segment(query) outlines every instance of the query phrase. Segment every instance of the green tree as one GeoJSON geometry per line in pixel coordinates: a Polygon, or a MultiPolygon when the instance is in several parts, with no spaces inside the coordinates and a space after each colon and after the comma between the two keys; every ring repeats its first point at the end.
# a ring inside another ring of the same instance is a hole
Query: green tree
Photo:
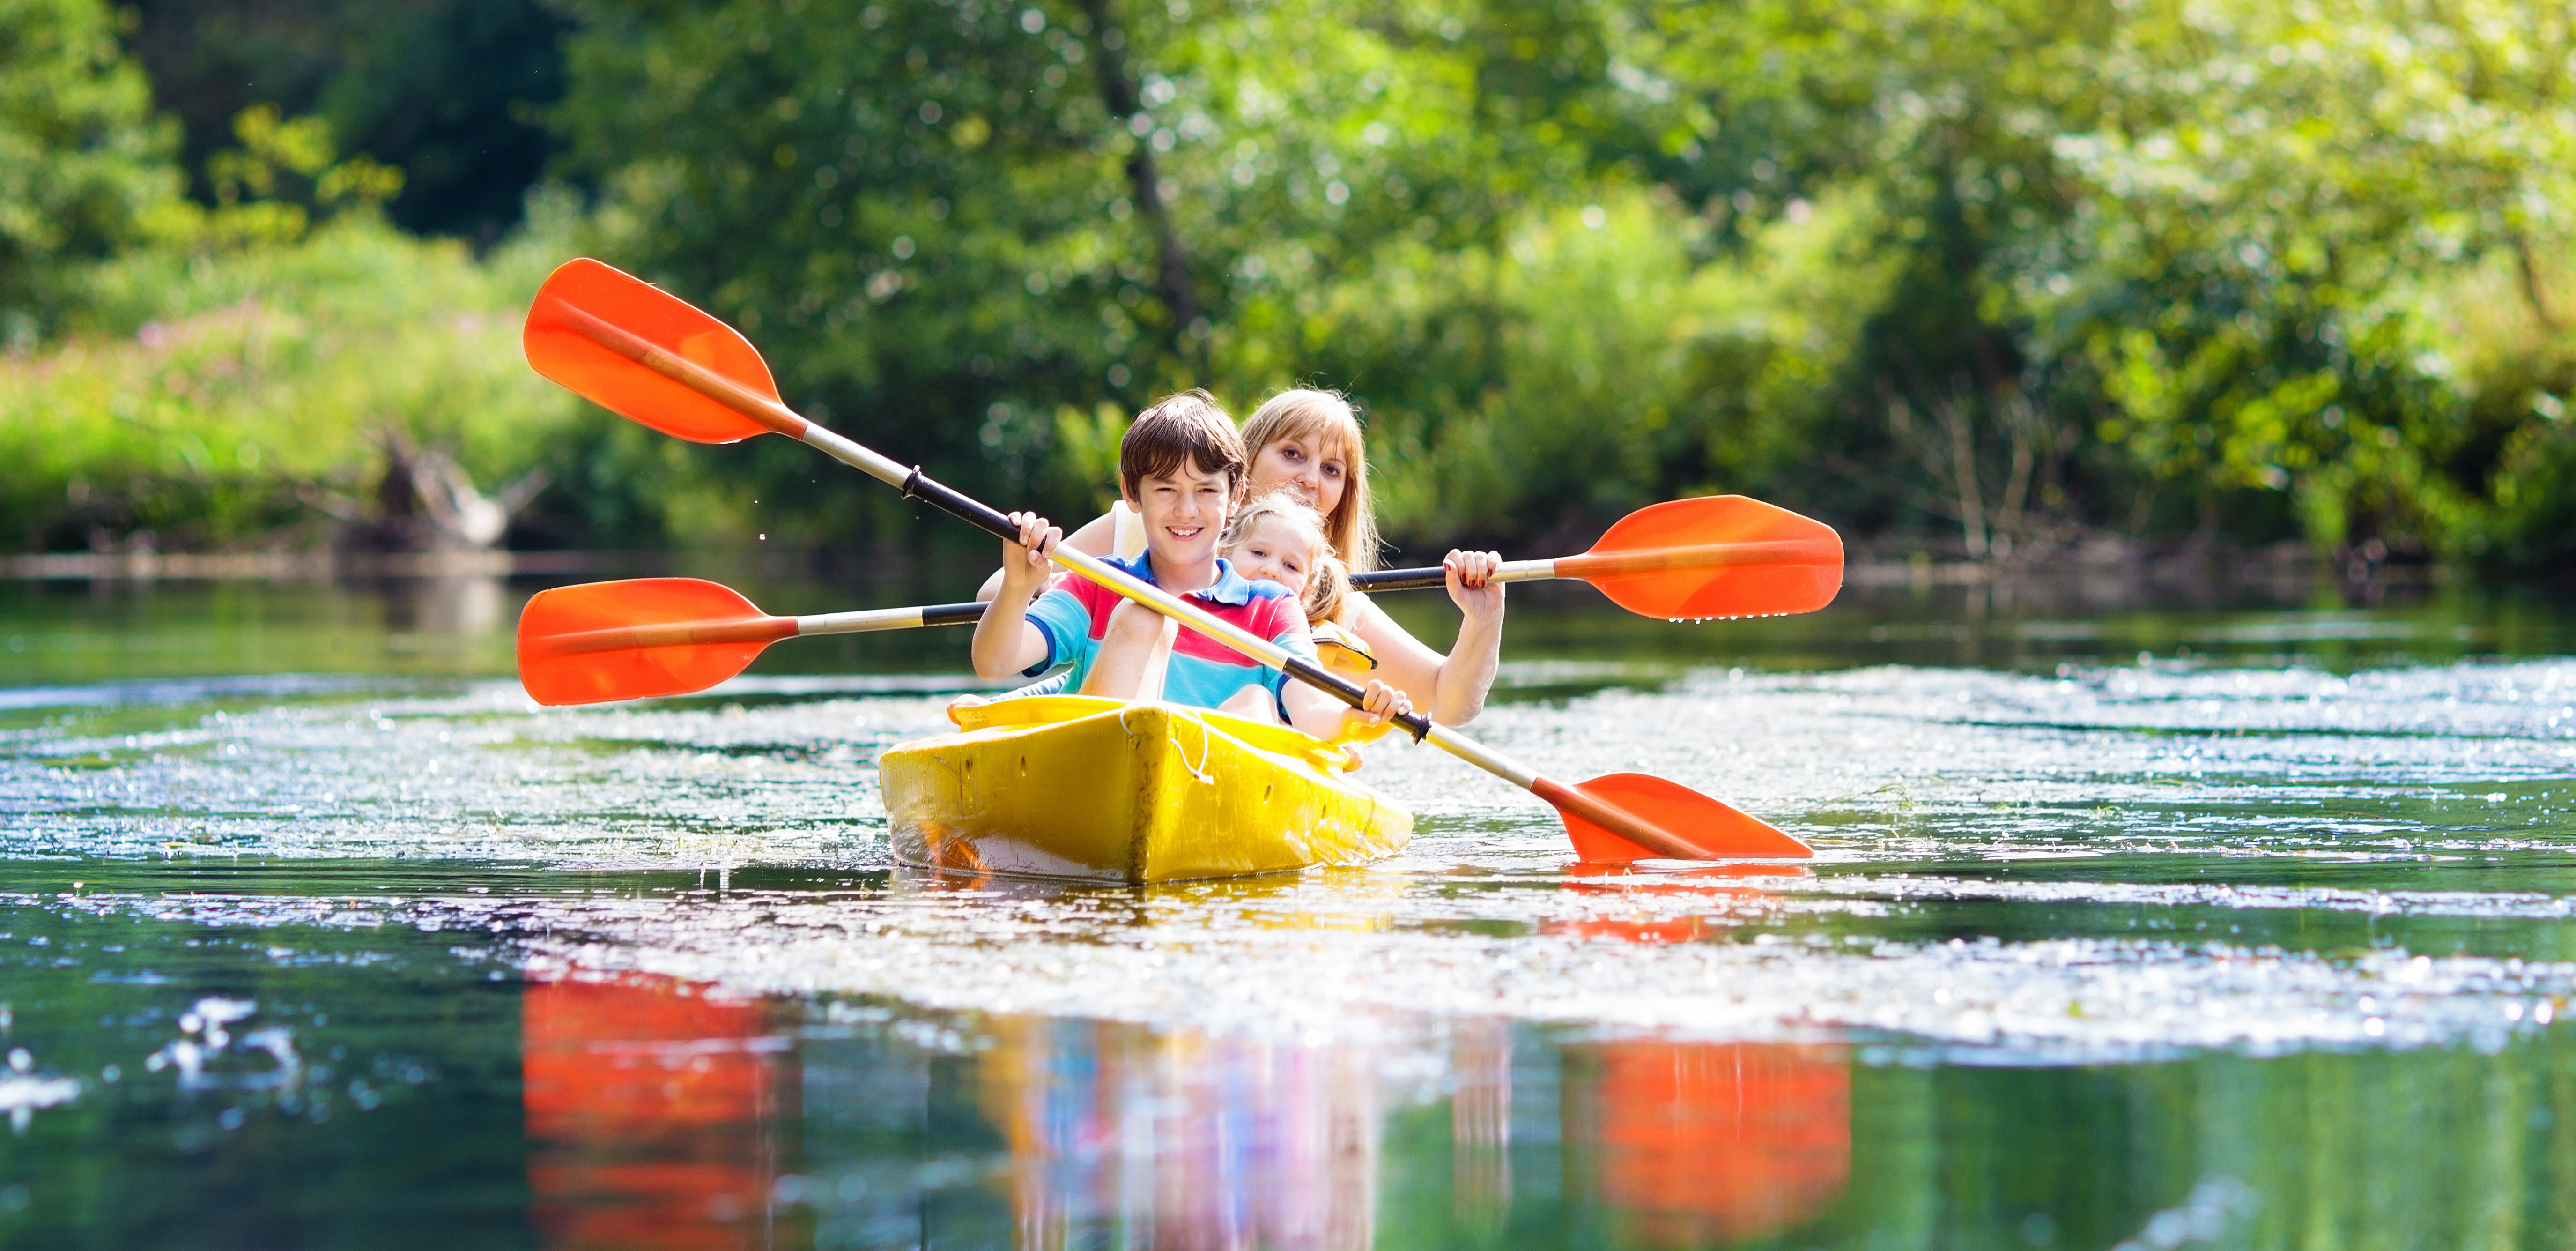
{"type": "MultiPolygon", "coordinates": [[[[1083,507],[1097,499],[1094,412],[1132,409],[1160,390],[1211,383],[1240,405],[1301,379],[1351,387],[1381,416],[1385,446],[1435,448],[1475,437],[1487,393],[1499,387],[1528,297],[1501,251],[1589,201],[1595,184],[1629,182],[1625,154],[1654,147],[1651,81],[1616,82],[1609,11],[1581,3],[1501,4],[1453,13],[1396,12],[1339,4],[992,6],[970,0],[907,7],[821,0],[694,9],[632,0],[596,0],[571,46],[572,88],[562,112],[576,168],[608,187],[602,218],[621,260],[754,330],[790,389],[891,449],[959,480],[1083,507]],[[1430,323],[1390,323],[1367,293],[1410,274],[1440,286],[1416,306],[1430,323]]],[[[806,488],[811,467],[788,450],[754,473],[764,497],[806,488]]],[[[1507,518],[1532,489],[1523,485],[1477,509],[1477,518],[1507,518]]],[[[1574,348],[1645,341],[1609,327],[1574,348]]]]}
{"type": "Polygon", "coordinates": [[[2072,278],[2021,290],[2041,324],[2098,383],[2105,413],[2098,435],[2160,480],[2188,479],[2202,492],[2287,491],[2306,534],[2322,546],[2362,542],[2451,556],[2485,549],[2505,451],[2550,424],[2570,380],[2563,310],[2550,290],[2547,258],[2565,247],[2576,210],[2576,92],[2570,89],[2570,16],[2563,7],[2488,2],[2432,7],[2369,0],[2326,3],[2142,4],[2095,64],[2119,102],[2092,132],[2061,134],[2055,149],[2083,190],[2086,213],[2066,224],[2067,246],[2088,261],[2072,278]],[[2459,335],[2451,305],[2466,285],[2519,305],[2545,333],[2531,347],[2558,365],[2512,364],[2459,335]],[[2505,291],[2475,280],[2492,263],[2515,275],[2505,291]]]}
{"type": "Polygon", "coordinates": [[[101,0],[0,0],[0,344],[25,351],[60,310],[79,267],[152,237],[176,202],[179,186],[172,129],[152,115],[148,84],[118,43],[118,18],[101,0]]]}
{"type": "Polygon", "coordinates": [[[285,117],[312,116],[325,120],[335,147],[406,171],[405,188],[387,207],[393,222],[414,232],[461,235],[486,248],[520,220],[523,197],[541,176],[554,146],[539,114],[561,94],[564,18],[541,0],[156,0],[137,0],[138,23],[127,39],[152,79],[156,99],[183,124],[182,156],[201,202],[213,204],[220,188],[209,159],[238,143],[235,118],[262,105],[285,117]]]}

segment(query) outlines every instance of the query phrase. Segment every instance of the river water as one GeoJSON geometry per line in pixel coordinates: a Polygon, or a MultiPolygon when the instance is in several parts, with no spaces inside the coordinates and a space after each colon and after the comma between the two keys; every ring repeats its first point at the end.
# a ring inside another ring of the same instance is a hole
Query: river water
{"type": "MultiPolygon", "coordinates": [[[[1650,770],[1726,799],[1814,843],[1812,866],[1586,870],[1540,804],[1424,748],[1378,745],[1362,777],[1418,813],[1411,850],[1370,868],[1135,891],[932,876],[892,865],[871,761],[883,747],[942,729],[941,702],[963,689],[963,632],[781,644],[755,672],[704,696],[633,706],[540,710],[509,679],[508,622],[533,586],[487,581],[360,586],[0,585],[0,1243],[10,1246],[1053,1247],[2563,1247],[2576,1212],[2576,800],[2576,617],[2563,602],[2446,588],[2373,599],[2214,582],[2164,590],[2078,585],[1858,589],[1814,617],[1679,627],[1625,618],[1582,589],[1515,595],[1504,683],[1472,733],[1559,776],[1650,770]]],[[[772,580],[745,589],[778,612],[889,603],[935,590],[772,580]]]]}

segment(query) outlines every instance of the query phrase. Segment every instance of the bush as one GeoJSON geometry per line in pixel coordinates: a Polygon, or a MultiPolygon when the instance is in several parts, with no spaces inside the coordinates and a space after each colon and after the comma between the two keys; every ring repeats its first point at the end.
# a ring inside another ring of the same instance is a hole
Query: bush
{"type": "Polygon", "coordinates": [[[10,490],[0,497],[0,531],[11,545],[34,551],[136,541],[198,547],[293,538],[273,529],[319,515],[308,506],[318,492],[353,498],[372,490],[387,438],[447,448],[479,483],[504,482],[557,456],[606,419],[527,369],[516,346],[519,318],[553,247],[522,247],[478,263],[460,243],[414,240],[367,214],[334,220],[304,239],[222,249],[162,248],[133,253],[88,275],[87,329],[46,352],[0,359],[0,463],[9,464],[10,490]]]}

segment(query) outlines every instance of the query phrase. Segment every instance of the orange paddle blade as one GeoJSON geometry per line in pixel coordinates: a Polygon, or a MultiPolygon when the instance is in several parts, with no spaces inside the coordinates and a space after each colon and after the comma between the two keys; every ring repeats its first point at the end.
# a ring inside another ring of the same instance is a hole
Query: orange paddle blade
{"type": "Polygon", "coordinates": [[[1585,578],[1628,611],[1672,621],[1814,612],[1832,601],[1842,584],[1843,548],[1836,531],[1824,524],[1752,498],[1729,495],[1678,500],[1649,506],[1623,518],[1586,554],[1555,561],[1557,576],[1585,578]]]}
{"type": "Polygon", "coordinates": [[[589,584],[546,590],[532,598],[519,618],[517,654],[522,685],[538,703],[555,706],[678,695],[707,689],[741,672],[770,642],[797,634],[795,619],[767,616],[739,594],[717,583],[686,578],[655,578],[589,584]]]}
{"type": "Polygon", "coordinates": [[[739,332],[683,301],[599,261],[582,257],[561,265],[540,288],[523,329],[523,351],[538,373],[621,415],[668,434],[699,443],[729,444],[767,431],[768,427],[645,364],[645,354],[655,348],[707,369],[761,397],[777,402],[778,390],[761,356],[739,332]]]}
{"type": "Polygon", "coordinates": [[[1662,778],[1635,772],[1601,776],[1569,787],[1543,779],[1535,791],[1557,805],[1581,860],[1596,863],[1626,863],[1648,858],[1807,858],[1814,853],[1802,841],[1712,798],[1662,778]],[[1594,819],[1604,815],[1637,822],[1677,845],[1675,849],[1652,849],[1594,819]],[[1609,814],[1583,812],[1597,803],[1615,811],[1609,814]],[[1675,850],[1696,851],[1697,856],[1675,857],[1675,850]],[[1570,790],[1579,800],[1549,792],[1570,790]]]}

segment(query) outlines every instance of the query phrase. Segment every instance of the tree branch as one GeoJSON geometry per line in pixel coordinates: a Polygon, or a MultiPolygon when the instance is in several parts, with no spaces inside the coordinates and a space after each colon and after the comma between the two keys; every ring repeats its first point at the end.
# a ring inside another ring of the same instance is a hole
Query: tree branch
{"type": "Polygon", "coordinates": [[[1132,119],[1143,113],[1134,82],[1128,76],[1124,37],[1115,25],[1108,0],[1080,0],[1097,34],[1092,42],[1103,102],[1112,120],[1128,131],[1135,145],[1126,165],[1136,207],[1156,234],[1160,252],[1156,288],[1166,306],[1172,311],[1175,350],[1181,350],[1187,339],[1189,326],[1200,316],[1200,307],[1188,278],[1185,252],[1162,196],[1150,143],[1133,134],[1132,119]]]}

